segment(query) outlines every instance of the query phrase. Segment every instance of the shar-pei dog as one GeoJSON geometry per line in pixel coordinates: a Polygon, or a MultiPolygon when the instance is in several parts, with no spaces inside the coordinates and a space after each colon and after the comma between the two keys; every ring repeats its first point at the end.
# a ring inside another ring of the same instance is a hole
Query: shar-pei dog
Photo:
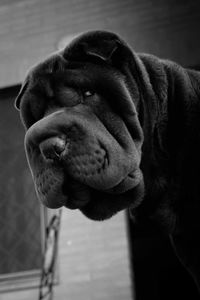
{"type": "Polygon", "coordinates": [[[55,208],[63,206],[72,209],[78,209],[87,217],[94,220],[104,220],[124,209],[129,208],[135,223],[146,218],[164,230],[164,234],[168,234],[176,253],[200,287],[200,73],[184,68],[173,62],[145,54],[137,54],[116,34],[104,31],[90,31],[77,37],[62,50],[52,55],[32,68],[28,74],[16,100],[16,106],[20,111],[21,119],[26,129],[25,140],[26,153],[38,197],[46,207],[55,208]]]}

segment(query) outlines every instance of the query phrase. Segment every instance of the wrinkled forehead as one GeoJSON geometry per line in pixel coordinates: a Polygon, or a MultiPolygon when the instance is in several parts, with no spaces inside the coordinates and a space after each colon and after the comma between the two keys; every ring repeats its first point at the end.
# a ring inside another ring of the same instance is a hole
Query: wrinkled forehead
{"type": "Polygon", "coordinates": [[[65,68],[66,60],[58,53],[53,55],[52,55],[43,61],[32,67],[28,72],[23,83],[20,91],[15,101],[15,105],[18,110],[20,107],[21,100],[25,93],[26,92],[34,88],[36,89],[41,87],[49,93],[51,93],[49,78],[60,69],[60,70],[64,70],[65,68]]]}
{"type": "Polygon", "coordinates": [[[28,73],[18,96],[15,103],[17,108],[19,109],[20,103],[23,96],[25,92],[44,93],[49,96],[53,96],[54,89],[61,84],[64,84],[75,88],[92,89],[101,90],[101,91],[105,90],[105,86],[107,87],[106,91],[111,90],[118,90],[115,84],[119,85],[119,81],[121,81],[123,76],[116,70],[112,67],[106,64],[103,65],[95,62],[87,61],[82,61],[68,60],[62,56],[62,53],[57,53],[44,60],[44,61],[32,67],[28,73]]]}
{"type": "Polygon", "coordinates": [[[86,85],[90,88],[90,83],[96,83],[101,86],[101,82],[108,82],[112,87],[112,83],[122,79],[125,76],[116,69],[114,67],[104,63],[93,61],[87,60],[81,61],[72,59],[72,56],[68,59],[64,58],[62,51],[58,53],[53,55],[46,59],[42,62],[31,68],[25,80],[25,81],[31,89],[34,86],[38,85],[38,87],[42,85],[47,87],[55,83],[65,82],[65,83],[73,86],[74,84],[81,87],[86,85]]]}
{"type": "Polygon", "coordinates": [[[67,67],[68,63],[66,59],[64,59],[62,55],[59,53],[57,53],[50,56],[46,59],[34,66],[30,69],[25,80],[25,81],[29,81],[32,79],[36,79],[39,77],[46,76],[57,73],[59,71],[64,71],[67,67]]]}

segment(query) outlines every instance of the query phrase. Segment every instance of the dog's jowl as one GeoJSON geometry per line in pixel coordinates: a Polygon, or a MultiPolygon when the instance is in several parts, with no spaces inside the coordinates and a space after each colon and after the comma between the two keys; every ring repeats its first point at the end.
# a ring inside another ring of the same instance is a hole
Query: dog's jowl
{"type": "Polygon", "coordinates": [[[135,53],[123,40],[113,33],[102,31],[92,31],[79,36],[63,49],[32,68],[28,74],[16,100],[16,106],[20,111],[21,119],[26,129],[25,142],[26,153],[38,197],[47,206],[54,209],[63,206],[72,209],[78,209],[89,218],[96,220],[103,220],[109,218],[119,211],[128,207],[136,222],[148,218],[163,229],[164,233],[170,235],[171,240],[177,254],[196,282],[200,285],[200,167],[200,73],[186,69],[172,62],[149,55],[135,53]]]}

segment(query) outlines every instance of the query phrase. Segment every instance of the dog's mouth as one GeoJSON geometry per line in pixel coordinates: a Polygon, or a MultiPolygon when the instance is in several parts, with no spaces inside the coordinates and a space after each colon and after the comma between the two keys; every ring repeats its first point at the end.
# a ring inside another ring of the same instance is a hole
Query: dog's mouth
{"type": "Polygon", "coordinates": [[[137,171],[130,174],[129,178],[125,179],[113,188],[109,190],[103,191],[96,190],[78,182],[71,179],[66,192],[64,189],[65,194],[67,192],[66,197],[66,201],[64,206],[70,209],[79,209],[84,215],[93,220],[99,221],[107,219],[111,217],[118,212],[129,207],[136,208],[140,204],[143,199],[144,193],[144,188],[142,174],[138,175],[139,171],[137,171]],[[135,180],[130,190],[124,189],[126,185],[126,180],[130,181],[130,178],[135,180]],[[136,176],[138,176],[136,180],[136,176]]]}
{"type": "MultiPolygon", "coordinates": [[[[76,208],[80,209],[87,205],[89,203],[94,195],[94,190],[96,195],[99,194],[104,194],[111,195],[121,195],[128,191],[128,190],[133,189],[142,181],[142,174],[139,170],[135,170],[137,171],[131,173],[124,179],[118,184],[114,187],[110,189],[102,191],[95,190],[94,188],[91,189],[90,187],[77,181],[70,178],[68,180],[68,184],[64,185],[63,192],[66,196],[66,201],[64,205],[68,208],[72,209],[76,209],[76,208]]],[[[93,198],[95,202],[95,197],[93,197],[93,198]]]]}
{"type": "Polygon", "coordinates": [[[85,206],[89,202],[91,197],[90,192],[90,188],[84,184],[81,183],[68,177],[65,181],[62,187],[62,191],[65,196],[65,201],[64,206],[70,209],[79,209],[85,206]]]}
{"type": "MultiPolygon", "coordinates": [[[[39,198],[44,205],[50,208],[58,208],[64,206],[70,209],[79,209],[83,211],[87,211],[87,207],[93,206],[95,207],[97,200],[99,204],[98,210],[110,205],[109,203],[110,199],[115,199],[119,198],[125,205],[125,202],[122,198],[125,193],[136,188],[142,180],[142,172],[138,169],[128,174],[128,176],[122,180],[112,188],[103,190],[99,190],[95,188],[95,185],[92,187],[84,183],[77,180],[65,173],[63,168],[56,166],[49,165],[38,174],[35,179],[36,190],[39,198]]],[[[131,199],[132,203],[135,199],[131,199]]],[[[113,205],[115,204],[116,207],[116,200],[113,205]]]]}

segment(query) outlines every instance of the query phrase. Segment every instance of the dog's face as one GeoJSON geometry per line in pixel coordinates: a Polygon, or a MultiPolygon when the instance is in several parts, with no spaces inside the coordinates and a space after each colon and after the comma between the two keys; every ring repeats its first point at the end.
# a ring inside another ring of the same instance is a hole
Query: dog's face
{"type": "Polygon", "coordinates": [[[30,71],[16,101],[16,105],[20,110],[21,118],[26,129],[25,146],[27,157],[34,181],[38,197],[47,207],[56,208],[63,206],[73,209],[79,208],[87,217],[97,220],[102,220],[110,217],[117,212],[130,206],[135,207],[142,201],[144,191],[142,173],[140,169],[141,151],[143,136],[137,114],[138,92],[136,86],[134,91],[130,91],[126,77],[114,64],[114,60],[117,60],[119,46],[116,36],[108,33],[91,33],[82,36],[61,52],[53,55],[30,71]],[[102,45],[98,46],[101,39],[102,45]]]}

